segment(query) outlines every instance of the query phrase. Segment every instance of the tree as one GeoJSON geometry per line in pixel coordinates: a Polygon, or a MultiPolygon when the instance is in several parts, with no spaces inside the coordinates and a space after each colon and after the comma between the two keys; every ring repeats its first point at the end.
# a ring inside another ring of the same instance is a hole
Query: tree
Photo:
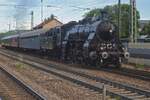
{"type": "Polygon", "coordinates": [[[0,39],[6,36],[13,35],[17,33],[14,31],[8,31],[10,32],[0,33],[0,39]]]}
{"type": "MultiPolygon", "coordinates": [[[[130,5],[126,4],[121,4],[121,32],[120,36],[125,38],[129,37],[129,31],[130,25],[129,27],[130,23],[130,5]]],[[[103,10],[104,10],[108,13],[111,18],[111,20],[117,27],[118,19],[118,5],[114,5],[110,6],[107,6],[102,9],[94,9],[86,13],[85,13],[84,17],[86,18],[96,16],[94,15],[100,16],[100,12],[103,10]]],[[[140,17],[139,11],[137,11],[137,22],[138,24],[138,20],[140,17]]]]}
{"type": "Polygon", "coordinates": [[[141,33],[144,35],[149,35],[150,37],[150,21],[149,24],[145,25],[141,33]]]}
{"type": "Polygon", "coordinates": [[[87,18],[90,17],[96,16],[100,16],[101,12],[102,9],[97,8],[95,9],[94,9],[84,14],[83,17],[87,18]]]}

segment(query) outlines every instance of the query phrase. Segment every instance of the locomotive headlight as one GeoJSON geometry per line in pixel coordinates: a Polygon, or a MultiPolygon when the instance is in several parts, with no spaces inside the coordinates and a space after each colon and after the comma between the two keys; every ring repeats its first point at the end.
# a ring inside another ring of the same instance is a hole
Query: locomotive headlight
{"type": "Polygon", "coordinates": [[[121,48],[125,51],[127,51],[127,48],[123,48],[125,47],[121,48]]]}
{"type": "Polygon", "coordinates": [[[125,48],[123,46],[122,49],[123,50],[125,51],[125,48]]]}
{"type": "Polygon", "coordinates": [[[124,56],[127,60],[130,56],[129,52],[125,52],[124,55],[124,56]]]}
{"type": "Polygon", "coordinates": [[[107,52],[103,52],[102,54],[102,58],[105,59],[109,58],[108,57],[108,53],[107,52]]]}
{"type": "Polygon", "coordinates": [[[102,47],[100,47],[100,50],[104,50],[104,48],[102,47]]]}
{"type": "Polygon", "coordinates": [[[108,31],[111,33],[114,31],[112,29],[108,31]]]}

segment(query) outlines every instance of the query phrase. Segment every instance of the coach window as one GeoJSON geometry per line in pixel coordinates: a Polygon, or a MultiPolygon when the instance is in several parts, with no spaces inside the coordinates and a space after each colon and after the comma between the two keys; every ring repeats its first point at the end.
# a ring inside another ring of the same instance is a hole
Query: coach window
{"type": "Polygon", "coordinates": [[[57,33],[60,33],[59,27],[57,30],[57,33]]]}
{"type": "Polygon", "coordinates": [[[48,36],[52,36],[52,31],[49,31],[48,34],[48,36]]]}
{"type": "Polygon", "coordinates": [[[33,41],[34,41],[34,37],[30,39],[32,40],[33,41]]]}
{"type": "Polygon", "coordinates": [[[46,34],[41,34],[44,36],[48,36],[49,32],[44,33],[46,34]]]}
{"type": "Polygon", "coordinates": [[[55,35],[54,34],[54,30],[52,28],[51,32],[51,36],[55,35]]]}

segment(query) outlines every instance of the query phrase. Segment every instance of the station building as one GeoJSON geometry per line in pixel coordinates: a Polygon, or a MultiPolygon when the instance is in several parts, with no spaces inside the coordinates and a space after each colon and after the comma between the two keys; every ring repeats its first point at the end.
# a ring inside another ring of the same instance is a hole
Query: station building
{"type": "Polygon", "coordinates": [[[42,29],[50,29],[58,26],[62,26],[64,24],[57,19],[53,17],[46,19],[41,23],[33,28],[33,30],[44,28],[42,29]]]}

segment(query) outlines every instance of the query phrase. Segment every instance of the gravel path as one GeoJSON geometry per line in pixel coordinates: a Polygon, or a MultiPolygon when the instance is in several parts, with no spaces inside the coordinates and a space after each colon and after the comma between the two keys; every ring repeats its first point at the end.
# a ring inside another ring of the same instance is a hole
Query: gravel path
{"type": "Polygon", "coordinates": [[[68,67],[70,68],[70,67],[71,66],[71,68],[72,68],[77,67],[79,67],[83,72],[87,72],[89,74],[100,77],[115,81],[131,85],[138,87],[142,89],[145,89],[150,90],[150,82],[149,82],[142,80],[126,76],[120,75],[113,73],[102,71],[95,69],[91,69],[85,68],[81,69],[83,67],[80,65],[72,65],[68,65],[60,63],[53,61],[45,60],[43,61],[50,64],[54,64],[59,66],[68,67]]]}
{"type": "Polygon", "coordinates": [[[0,100],[2,99],[3,100],[36,100],[29,94],[21,87],[15,82],[7,76],[4,72],[0,70],[0,97],[1,99],[0,100]]]}
{"type": "Polygon", "coordinates": [[[48,62],[56,65],[57,65],[61,66],[59,65],[66,67],[70,67],[70,65],[72,69],[73,68],[77,66],[81,69],[79,70],[81,70],[86,73],[94,76],[101,77],[105,79],[108,79],[114,81],[123,83],[138,87],[139,88],[143,89],[148,90],[150,91],[150,82],[134,78],[122,75],[120,75],[113,73],[108,72],[95,69],[82,68],[82,66],[80,65],[74,65],[72,64],[68,65],[60,63],[54,62],[55,61],[50,61],[48,62]]]}
{"type": "Polygon", "coordinates": [[[101,100],[101,94],[93,92],[83,87],[79,86],[76,85],[64,80],[60,79],[60,78],[53,75],[34,68],[29,66],[7,58],[1,55],[0,56],[0,63],[6,65],[8,70],[12,71],[14,74],[28,84],[30,84],[31,85],[33,89],[35,89],[44,96],[50,100],[101,100]]]}
{"type": "Polygon", "coordinates": [[[131,77],[127,77],[122,75],[118,76],[120,75],[109,73],[110,72],[99,71],[93,70],[89,72],[89,74],[94,75],[99,77],[103,77],[105,79],[113,80],[114,81],[127,84],[140,88],[145,90],[149,90],[150,92],[150,82],[145,81],[137,79],[131,77]]]}
{"type": "Polygon", "coordinates": [[[150,66],[146,66],[145,68],[145,65],[141,65],[140,67],[140,65],[132,64],[123,64],[123,67],[130,69],[132,69],[144,71],[150,72],[150,66]]]}

